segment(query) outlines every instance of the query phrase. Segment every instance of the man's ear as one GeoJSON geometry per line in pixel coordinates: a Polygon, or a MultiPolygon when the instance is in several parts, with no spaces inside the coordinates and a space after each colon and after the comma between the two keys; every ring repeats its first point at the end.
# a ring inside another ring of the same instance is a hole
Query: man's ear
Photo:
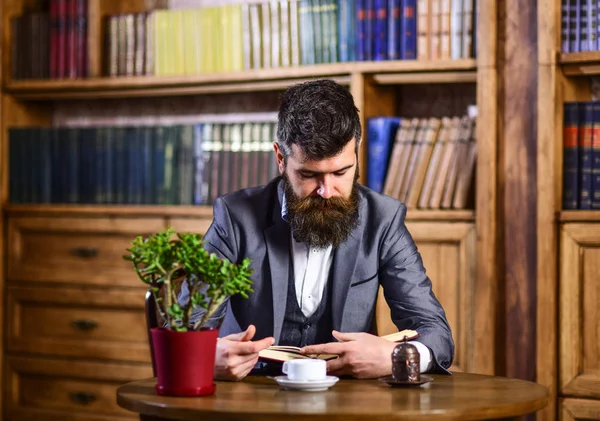
{"type": "Polygon", "coordinates": [[[278,167],[280,174],[283,174],[285,167],[285,163],[283,154],[279,146],[278,142],[274,142],[273,145],[274,153],[275,151],[278,167]]]}

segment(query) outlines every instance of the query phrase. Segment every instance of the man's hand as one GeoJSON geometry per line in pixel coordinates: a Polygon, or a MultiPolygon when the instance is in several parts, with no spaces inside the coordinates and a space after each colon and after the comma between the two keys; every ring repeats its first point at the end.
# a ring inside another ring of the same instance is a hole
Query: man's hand
{"type": "Polygon", "coordinates": [[[219,380],[229,380],[238,381],[247,376],[257,362],[259,357],[258,352],[270,346],[274,343],[274,338],[268,337],[261,340],[252,342],[251,339],[255,336],[256,329],[254,325],[249,325],[246,331],[226,336],[218,339],[216,352],[215,365],[215,373],[214,377],[219,380]]]}
{"type": "Polygon", "coordinates": [[[302,354],[338,354],[339,358],[327,361],[327,369],[329,374],[336,375],[351,375],[357,378],[373,378],[390,375],[392,370],[391,357],[394,348],[396,344],[377,336],[366,333],[341,333],[333,330],[333,336],[341,342],[307,346],[302,349],[302,354]]]}

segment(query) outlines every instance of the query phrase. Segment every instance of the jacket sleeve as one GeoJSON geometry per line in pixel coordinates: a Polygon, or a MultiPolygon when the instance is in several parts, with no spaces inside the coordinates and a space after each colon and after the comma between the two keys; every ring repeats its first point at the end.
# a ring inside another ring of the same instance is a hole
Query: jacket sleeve
{"type": "MultiPolygon", "coordinates": [[[[432,284],[426,273],[421,257],[413,240],[405,225],[406,206],[400,204],[386,232],[380,245],[380,282],[383,287],[385,298],[391,310],[391,318],[399,330],[406,329],[416,330],[421,335],[417,340],[431,349],[433,356],[433,372],[447,373],[454,357],[454,344],[450,328],[446,318],[444,310],[432,290],[432,284]]],[[[438,282],[444,282],[441,278],[438,282]]]]}

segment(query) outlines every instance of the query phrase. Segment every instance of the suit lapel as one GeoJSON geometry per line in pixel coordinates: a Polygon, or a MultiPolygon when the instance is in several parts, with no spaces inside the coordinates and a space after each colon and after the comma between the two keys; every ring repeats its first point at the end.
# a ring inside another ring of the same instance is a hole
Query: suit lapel
{"type": "Polygon", "coordinates": [[[280,208],[276,206],[274,217],[275,223],[264,230],[267,249],[271,280],[273,304],[273,335],[275,339],[275,343],[278,343],[283,323],[286,308],[287,294],[289,278],[290,254],[290,230],[288,225],[281,219],[280,208]]]}

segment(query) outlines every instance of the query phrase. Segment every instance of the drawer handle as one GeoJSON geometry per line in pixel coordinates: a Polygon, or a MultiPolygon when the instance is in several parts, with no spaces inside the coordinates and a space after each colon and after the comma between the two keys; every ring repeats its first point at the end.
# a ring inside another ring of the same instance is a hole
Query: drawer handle
{"type": "Polygon", "coordinates": [[[74,320],[73,319],[72,324],[76,329],[83,331],[89,331],[96,328],[98,325],[97,321],[91,320],[74,320]]]}
{"type": "Polygon", "coordinates": [[[70,393],[70,399],[76,403],[82,405],[87,405],[96,400],[97,399],[95,395],[90,393],[84,392],[78,392],[74,393],[70,393]]]}
{"type": "Polygon", "coordinates": [[[76,247],[70,250],[70,253],[74,256],[83,258],[87,258],[96,257],[98,254],[98,249],[94,247],[85,247],[81,246],[83,247],[76,247]]]}

